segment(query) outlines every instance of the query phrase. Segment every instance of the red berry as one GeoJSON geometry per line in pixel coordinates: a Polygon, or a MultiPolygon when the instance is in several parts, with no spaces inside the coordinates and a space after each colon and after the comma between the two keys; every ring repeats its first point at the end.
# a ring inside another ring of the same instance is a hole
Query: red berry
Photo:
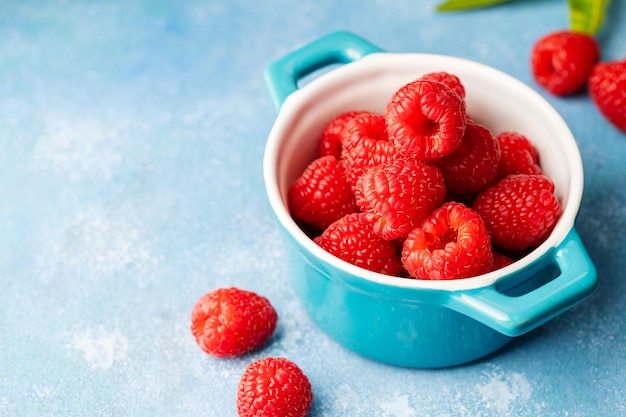
{"type": "Polygon", "coordinates": [[[439,82],[424,80],[417,80],[402,87],[393,95],[385,110],[385,115],[389,138],[402,154],[414,156],[418,159],[426,161],[432,161],[451,153],[458,147],[461,142],[466,123],[466,113],[464,101],[447,86],[439,82]]]}
{"type": "Polygon", "coordinates": [[[554,95],[561,96],[572,94],[584,86],[593,67],[599,59],[600,52],[598,43],[593,36],[583,33],[574,32],[565,30],[548,34],[537,41],[533,47],[531,54],[531,65],[533,76],[538,84],[554,95]]]}
{"type": "Polygon", "coordinates": [[[347,138],[345,139],[342,154],[342,159],[346,170],[346,174],[352,185],[354,186],[361,175],[370,168],[389,161],[395,158],[396,154],[396,150],[394,146],[388,139],[384,117],[379,114],[366,112],[353,117],[348,123],[347,130],[347,138]]]}
{"type": "Polygon", "coordinates": [[[501,157],[498,169],[498,174],[499,178],[503,178],[509,175],[520,174],[538,175],[542,173],[539,163],[539,155],[533,144],[529,141],[527,137],[520,133],[511,131],[507,131],[499,133],[496,138],[499,143],[501,151],[501,157]]]}
{"type": "Polygon", "coordinates": [[[373,226],[375,232],[385,239],[389,240],[404,237],[415,227],[421,223],[433,210],[440,206],[446,193],[444,178],[439,169],[411,158],[402,158],[374,167],[362,175],[356,184],[355,193],[357,204],[363,212],[373,213],[375,222],[373,226]]]}
{"type": "Polygon", "coordinates": [[[524,250],[537,246],[545,240],[551,232],[560,216],[561,208],[558,200],[554,194],[554,184],[546,177],[542,175],[532,175],[520,174],[506,177],[493,186],[481,193],[475,200],[472,206],[484,220],[491,235],[493,244],[496,248],[511,250],[524,250]]]}
{"type": "Polygon", "coordinates": [[[480,216],[471,209],[460,203],[452,202],[445,204],[438,209],[418,227],[411,231],[405,241],[402,256],[403,265],[410,275],[418,279],[435,280],[443,280],[472,277],[490,271],[493,263],[492,249],[488,232],[484,223],[480,216]]]}
{"type": "Polygon", "coordinates": [[[322,230],[335,221],[347,214],[358,211],[350,183],[348,181],[343,167],[333,155],[327,155],[314,160],[302,173],[288,191],[288,204],[293,217],[297,219],[322,230]]]}
{"type": "Polygon", "coordinates": [[[314,239],[315,243],[333,255],[356,266],[369,270],[389,275],[398,275],[402,267],[393,242],[385,240],[373,231],[373,216],[365,213],[353,213],[342,218],[332,224],[319,236],[314,239]]]}
{"type": "Polygon", "coordinates": [[[505,267],[513,263],[514,259],[510,258],[510,257],[499,252],[494,251],[493,254],[493,260],[492,271],[494,271],[505,267]]]}
{"type": "Polygon", "coordinates": [[[201,349],[211,355],[218,357],[227,357],[240,355],[257,348],[267,341],[274,332],[278,318],[275,310],[267,298],[261,296],[256,293],[235,288],[221,288],[208,293],[201,297],[194,306],[191,315],[191,331],[201,349]]]}
{"type": "Polygon", "coordinates": [[[589,92],[592,99],[602,114],[616,127],[626,133],[626,60],[597,64],[592,71],[588,83],[589,92]]]}
{"type": "Polygon", "coordinates": [[[342,113],[330,120],[324,127],[320,136],[318,150],[319,156],[333,155],[338,159],[340,159],[342,150],[343,142],[347,135],[347,126],[350,119],[363,112],[359,111],[348,111],[343,113],[342,113]]]}
{"type": "Polygon", "coordinates": [[[253,362],[247,366],[238,385],[237,402],[237,409],[239,417],[305,417],[310,409],[313,399],[312,387],[309,380],[302,370],[293,362],[284,358],[265,358],[253,362]]]}
{"type": "Polygon", "coordinates": [[[465,195],[479,192],[496,181],[498,174],[498,166],[501,156],[499,144],[489,129],[468,119],[466,129],[460,146],[451,154],[443,158],[436,163],[443,173],[447,189],[452,195],[465,195]]]}
{"type": "Polygon", "coordinates": [[[427,80],[436,81],[444,84],[451,88],[460,98],[465,99],[465,89],[462,83],[459,78],[455,75],[447,72],[442,71],[440,72],[434,72],[423,75],[420,79],[427,80]]]}

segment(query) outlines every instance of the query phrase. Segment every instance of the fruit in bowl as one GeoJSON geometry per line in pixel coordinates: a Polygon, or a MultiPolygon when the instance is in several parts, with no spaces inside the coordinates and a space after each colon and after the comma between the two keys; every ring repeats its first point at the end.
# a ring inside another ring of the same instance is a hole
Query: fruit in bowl
{"type": "Polygon", "coordinates": [[[391,95],[381,113],[356,109],[335,115],[325,124],[319,136],[318,154],[289,188],[288,205],[293,218],[302,224],[316,243],[332,254],[355,265],[380,273],[423,279],[444,280],[471,277],[493,271],[503,264],[494,262],[494,252],[513,261],[542,243],[552,231],[561,213],[561,206],[554,192],[554,184],[541,170],[539,154],[530,140],[521,133],[510,131],[494,132],[472,119],[465,106],[465,87],[459,77],[445,70],[425,74],[403,85],[391,95]]]}

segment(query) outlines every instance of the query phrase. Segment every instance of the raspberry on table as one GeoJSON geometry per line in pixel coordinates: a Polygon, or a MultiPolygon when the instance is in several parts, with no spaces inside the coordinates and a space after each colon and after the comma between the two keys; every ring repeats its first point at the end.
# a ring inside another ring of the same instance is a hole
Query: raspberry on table
{"type": "Polygon", "coordinates": [[[335,221],[347,214],[358,211],[351,185],[348,181],[343,165],[333,155],[327,155],[316,159],[308,165],[288,191],[288,205],[293,217],[299,220],[322,230],[335,221]]]}
{"type": "Polygon", "coordinates": [[[305,417],[310,409],[313,399],[312,387],[308,378],[300,368],[293,362],[285,358],[274,358],[270,357],[257,360],[249,364],[243,373],[238,386],[237,399],[237,412],[240,417],[305,417]]]}
{"type": "Polygon", "coordinates": [[[353,187],[361,175],[370,168],[389,161],[395,158],[397,153],[394,145],[389,141],[386,129],[385,119],[381,114],[369,112],[363,112],[349,119],[347,126],[347,136],[344,142],[342,153],[342,161],[345,167],[347,176],[353,187]]]}
{"type": "Polygon", "coordinates": [[[449,87],[439,82],[419,79],[405,85],[395,92],[385,109],[385,116],[389,140],[395,144],[401,154],[412,156],[424,161],[432,161],[452,153],[460,144],[466,127],[466,115],[465,102],[449,87]]]}
{"type": "Polygon", "coordinates": [[[440,71],[438,72],[434,72],[428,73],[423,75],[420,79],[427,80],[436,81],[444,84],[451,88],[461,99],[465,99],[465,90],[464,86],[458,76],[444,71],[440,71]]]}
{"type": "Polygon", "coordinates": [[[319,236],[314,238],[314,242],[331,254],[345,261],[362,268],[372,271],[389,275],[398,275],[402,268],[394,242],[383,239],[373,231],[373,215],[362,213],[355,213],[345,216],[332,224],[319,236]]]}
{"type": "Polygon", "coordinates": [[[347,135],[347,126],[350,119],[364,112],[355,110],[353,111],[346,111],[331,119],[324,127],[321,133],[318,146],[318,156],[334,155],[339,160],[341,157],[343,142],[347,135]]]}
{"type": "Polygon", "coordinates": [[[554,183],[544,175],[533,175],[519,174],[506,177],[480,194],[474,201],[472,207],[483,219],[490,233],[494,247],[507,250],[522,251],[539,245],[549,236],[561,214],[561,207],[557,198],[554,194],[554,183]]]}
{"type": "Polygon", "coordinates": [[[440,168],[444,176],[447,189],[450,194],[457,196],[462,196],[477,193],[496,181],[498,176],[498,167],[501,156],[499,143],[488,128],[468,119],[464,135],[461,144],[453,153],[437,161],[436,165],[440,168]]]}
{"type": "Polygon", "coordinates": [[[570,95],[580,90],[585,84],[600,55],[600,48],[595,38],[588,34],[564,30],[550,33],[538,40],[533,47],[531,53],[531,67],[532,73],[537,83],[551,93],[558,96],[570,95]]]}
{"type": "Polygon", "coordinates": [[[491,271],[493,260],[492,248],[488,231],[483,221],[477,213],[463,204],[456,202],[450,202],[443,205],[432,213],[420,226],[412,230],[405,241],[402,253],[402,263],[410,275],[418,279],[433,280],[445,280],[472,277],[491,271]]]}
{"type": "Polygon", "coordinates": [[[237,356],[258,348],[268,340],[275,330],[278,317],[274,308],[268,299],[253,292],[233,287],[234,288],[221,288],[208,293],[201,297],[193,307],[191,315],[191,331],[201,349],[211,355],[218,357],[228,357],[237,356]]]}
{"type": "Polygon", "coordinates": [[[542,170],[540,166],[539,155],[537,150],[528,138],[523,134],[513,131],[505,131],[498,134],[496,138],[500,146],[501,154],[500,163],[498,167],[498,178],[504,178],[509,175],[522,174],[537,175],[542,174],[542,170]]]}
{"type": "Polygon", "coordinates": [[[446,194],[446,189],[443,176],[438,168],[419,161],[413,158],[400,158],[373,168],[362,175],[356,184],[355,193],[357,204],[363,212],[374,214],[374,223],[373,228],[376,233],[386,240],[390,240],[405,237],[412,229],[418,225],[434,210],[441,205],[446,194]]]}
{"type": "Polygon", "coordinates": [[[614,61],[599,63],[594,67],[588,81],[588,87],[591,98],[601,113],[616,127],[626,133],[626,59],[621,61],[614,61]]]}

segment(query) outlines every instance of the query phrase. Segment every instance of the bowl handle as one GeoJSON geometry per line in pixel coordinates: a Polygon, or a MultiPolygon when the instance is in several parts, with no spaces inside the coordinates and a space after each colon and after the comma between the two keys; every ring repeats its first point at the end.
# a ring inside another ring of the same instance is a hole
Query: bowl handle
{"type": "Polygon", "coordinates": [[[576,230],[572,229],[560,245],[547,255],[544,264],[531,266],[525,271],[521,271],[521,282],[518,274],[500,281],[490,286],[473,290],[453,292],[449,300],[451,308],[475,319],[507,336],[515,337],[530,331],[590,296],[594,292],[597,285],[597,272],[589,256],[586,251],[576,230]],[[512,294],[509,281],[507,290],[507,279],[516,280],[517,289],[524,283],[537,278],[537,274],[546,274],[550,267],[555,265],[558,275],[545,282],[545,277],[541,284],[519,295],[512,294]]]}
{"type": "Polygon", "coordinates": [[[342,31],[332,33],[314,41],[286,55],[270,64],[264,72],[264,79],[274,105],[278,111],[286,97],[298,89],[298,80],[324,67],[336,64],[344,64],[356,61],[371,53],[382,52],[380,48],[361,38],[349,32],[342,31]]]}

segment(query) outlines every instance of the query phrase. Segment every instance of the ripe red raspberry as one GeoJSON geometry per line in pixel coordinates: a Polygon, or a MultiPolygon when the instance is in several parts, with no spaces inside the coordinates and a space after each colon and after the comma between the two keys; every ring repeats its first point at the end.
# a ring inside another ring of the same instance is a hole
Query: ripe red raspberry
{"type": "Polygon", "coordinates": [[[319,156],[333,155],[338,159],[340,159],[342,150],[343,142],[347,134],[347,126],[350,119],[359,114],[364,113],[360,111],[355,110],[342,113],[330,120],[324,127],[320,136],[318,148],[318,152],[319,156]]]}
{"type": "Polygon", "coordinates": [[[498,174],[498,167],[501,156],[499,144],[488,128],[468,119],[464,135],[460,146],[451,154],[439,160],[435,163],[441,170],[444,176],[447,189],[452,195],[462,196],[479,192],[496,181],[498,174]]]}
{"type": "Polygon", "coordinates": [[[420,79],[435,81],[443,83],[449,87],[463,99],[465,98],[465,90],[464,86],[461,81],[456,75],[443,71],[439,72],[434,72],[423,75],[420,79]]]}
{"type": "Polygon", "coordinates": [[[313,394],[310,381],[301,369],[293,362],[284,358],[264,358],[253,362],[247,366],[238,385],[237,402],[237,409],[239,417],[305,417],[310,409],[313,399],[313,394]]]}
{"type": "Polygon", "coordinates": [[[505,267],[513,263],[515,261],[512,258],[499,252],[494,251],[493,254],[493,260],[492,271],[494,271],[505,267]]]}
{"type": "Polygon", "coordinates": [[[498,174],[499,178],[504,178],[509,175],[520,174],[538,175],[543,173],[539,164],[539,154],[534,146],[527,137],[520,133],[511,131],[506,131],[498,134],[496,138],[499,143],[501,151],[501,159],[498,168],[498,174]]]}
{"type": "Polygon", "coordinates": [[[393,142],[402,154],[414,156],[418,159],[426,161],[433,161],[451,153],[458,147],[461,142],[466,123],[466,115],[465,102],[447,86],[439,82],[427,80],[417,80],[402,87],[393,95],[385,110],[385,115],[389,140],[393,142]]]}
{"type": "Polygon", "coordinates": [[[444,178],[439,169],[411,158],[402,158],[380,165],[369,170],[360,177],[355,188],[355,195],[358,205],[363,212],[374,214],[374,231],[384,239],[389,240],[404,237],[415,227],[421,223],[433,210],[440,206],[446,193],[444,178]]]}
{"type": "Polygon", "coordinates": [[[411,231],[405,241],[402,256],[403,265],[410,275],[418,279],[435,280],[444,280],[471,277],[491,271],[493,260],[492,249],[488,232],[484,223],[480,216],[471,209],[460,203],[450,201],[439,208],[418,227],[411,231]]]}
{"type": "Polygon", "coordinates": [[[347,131],[347,138],[345,139],[342,154],[342,160],[346,170],[346,174],[353,187],[361,175],[370,168],[389,161],[395,158],[396,154],[396,150],[394,146],[388,139],[384,117],[376,113],[365,112],[355,116],[348,122],[347,131]]]}
{"type": "Polygon", "coordinates": [[[588,87],[591,98],[603,115],[616,127],[626,133],[626,60],[597,64],[592,71],[588,83],[588,87]]]}
{"type": "Polygon", "coordinates": [[[569,31],[565,30],[548,34],[537,41],[533,47],[531,54],[531,67],[533,75],[537,83],[551,93],[558,96],[564,96],[574,93],[584,86],[593,67],[599,59],[600,51],[598,43],[593,36],[587,34],[569,31]]]}
{"type": "Polygon", "coordinates": [[[365,269],[389,275],[398,275],[402,267],[393,242],[385,240],[373,231],[373,216],[365,213],[354,213],[346,216],[332,224],[319,236],[314,239],[315,243],[333,255],[347,262],[365,269]]]}
{"type": "Polygon", "coordinates": [[[318,158],[309,164],[288,191],[288,204],[293,217],[299,220],[322,230],[335,221],[347,214],[359,211],[354,196],[343,167],[332,154],[318,158]]]}
{"type": "Polygon", "coordinates": [[[472,207],[483,219],[491,235],[493,245],[498,248],[508,250],[524,250],[537,246],[545,240],[553,229],[561,213],[561,208],[558,200],[554,193],[554,183],[543,175],[532,175],[520,174],[506,177],[493,186],[481,193],[475,200],[472,207]]]}
{"type": "Polygon", "coordinates": [[[259,347],[267,341],[274,332],[278,318],[275,310],[268,299],[253,292],[234,288],[221,288],[208,293],[201,297],[194,306],[191,315],[191,331],[201,349],[211,355],[218,357],[228,357],[240,355],[259,347]]]}

